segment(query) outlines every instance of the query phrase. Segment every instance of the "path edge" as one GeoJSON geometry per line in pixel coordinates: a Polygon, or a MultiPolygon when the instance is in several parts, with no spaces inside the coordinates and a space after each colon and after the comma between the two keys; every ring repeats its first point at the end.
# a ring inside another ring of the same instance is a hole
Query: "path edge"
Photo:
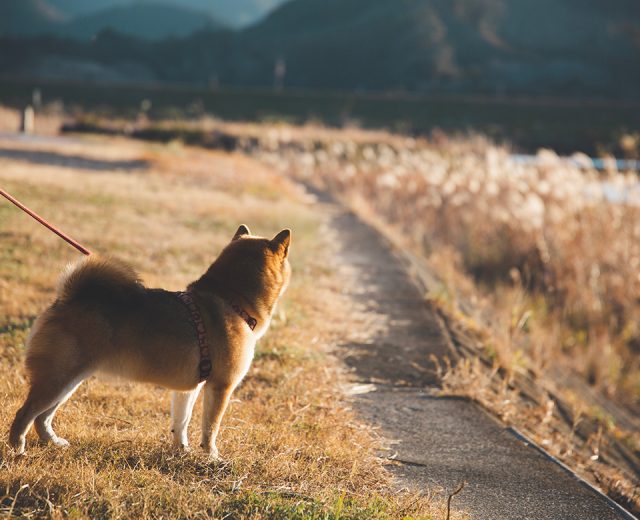
{"type": "Polygon", "coordinates": [[[587,488],[594,492],[607,502],[610,507],[615,510],[628,520],[638,520],[638,517],[635,516],[621,505],[592,484],[578,474],[569,467],[515,427],[509,426],[504,429],[526,445],[531,447],[536,450],[547,459],[553,462],[559,466],[581,484],[587,488]]]}
{"type": "MultiPolygon", "coordinates": [[[[379,235],[395,257],[399,260],[409,278],[426,300],[426,295],[430,286],[437,278],[428,275],[429,270],[423,265],[415,255],[406,250],[399,241],[392,238],[385,231],[385,226],[374,220],[367,219],[349,208],[344,208],[366,225],[370,227],[379,235]]],[[[508,432],[526,445],[537,451],[548,460],[554,463],[578,482],[601,498],[614,510],[619,513],[627,520],[640,520],[620,504],[599,489],[516,428],[512,426],[507,426],[497,417],[483,406],[478,407],[508,432]]],[[[440,327],[445,329],[443,333],[447,333],[445,324],[440,322],[440,327]]],[[[472,403],[479,405],[473,398],[466,398],[472,403]]]]}

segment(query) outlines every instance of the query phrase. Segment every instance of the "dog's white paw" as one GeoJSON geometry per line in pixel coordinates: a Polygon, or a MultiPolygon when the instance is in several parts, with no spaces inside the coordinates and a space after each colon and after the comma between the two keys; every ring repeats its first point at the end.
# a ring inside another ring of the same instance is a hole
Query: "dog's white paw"
{"type": "Polygon", "coordinates": [[[186,443],[180,442],[173,442],[172,446],[174,450],[184,453],[187,453],[191,451],[191,447],[186,443]]]}
{"type": "Polygon", "coordinates": [[[207,443],[202,443],[201,447],[207,454],[207,458],[209,462],[220,462],[224,460],[220,457],[219,452],[216,446],[214,445],[210,447],[207,443]]]}
{"type": "Polygon", "coordinates": [[[69,446],[70,444],[66,439],[59,437],[55,436],[57,437],[52,437],[50,440],[55,446],[64,448],[69,446]]]}
{"type": "Polygon", "coordinates": [[[20,456],[25,455],[26,451],[26,440],[23,440],[11,448],[13,448],[13,452],[16,456],[20,456]]]}
{"type": "Polygon", "coordinates": [[[221,463],[226,461],[222,458],[217,451],[214,453],[209,453],[208,457],[207,458],[208,462],[213,463],[221,463]]]}

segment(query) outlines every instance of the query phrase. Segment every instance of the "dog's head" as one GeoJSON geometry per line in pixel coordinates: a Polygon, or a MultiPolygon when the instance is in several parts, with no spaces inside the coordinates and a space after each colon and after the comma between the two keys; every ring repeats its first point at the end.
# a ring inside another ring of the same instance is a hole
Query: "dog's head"
{"type": "Polygon", "coordinates": [[[247,226],[241,224],[231,241],[223,250],[204,276],[193,285],[197,288],[208,288],[230,298],[239,297],[254,307],[257,312],[271,314],[277,300],[287,287],[291,274],[291,270],[288,257],[291,240],[291,232],[287,229],[281,231],[273,239],[269,239],[252,235],[247,226]]]}

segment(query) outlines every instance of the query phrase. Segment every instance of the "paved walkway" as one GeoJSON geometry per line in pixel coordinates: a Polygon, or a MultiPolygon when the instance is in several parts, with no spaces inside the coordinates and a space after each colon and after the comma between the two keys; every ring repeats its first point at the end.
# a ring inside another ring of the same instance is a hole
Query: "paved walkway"
{"type": "Polygon", "coordinates": [[[351,369],[354,383],[367,384],[372,391],[354,397],[356,408],[366,420],[378,426],[387,438],[397,440],[393,447],[398,464],[393,467],[402,484],[412,487],[453,490],[460,481],[467,481],[466,487],[454,499],[454,507],[467,509],[475,519],[591,519],[598,520],[633,518],[535,448],[527,444],[473,403],[462,398],[435,398],[424,389],[439,383],[429,361],[431,354],[440,357],[447,354],[447,345],[436,320],[400,262],[377,233],[354,216],[334,207],[333,228],[340,241],[340,264],[346,265],[356,280],[348,289],[352,298],[386,325],[370,341],[341,345],[340,354],[351,369]]]}

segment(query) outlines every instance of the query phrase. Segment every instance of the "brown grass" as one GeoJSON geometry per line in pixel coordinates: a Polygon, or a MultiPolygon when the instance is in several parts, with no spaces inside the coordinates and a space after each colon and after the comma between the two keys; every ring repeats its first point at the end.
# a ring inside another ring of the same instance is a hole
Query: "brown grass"
{"type": "Polygon", "coordinates": [[[449,370],[445,380],[447,391],[471,395],[509,423],[517,425],[550,451],[630,508],[640,511],[637,468],[640,463],[640,367],[637,355],[640,269],[637,235],[640,198],[636,175],[618,173],[612,165],[606,174],[598,174],[582,155],[575,158],[582,168],[560,161],[553,152],[541,151],[539,166],[521,166],[510,160],[509,150],[494,145],[481,136],[453,138],[437,132],[428,140],[354,129],[336,131],[309,124],[301,128],[285,124],[267,125],[228,123],[208,118],[195,122],[106,122],[89,118],[90,126],[118,131],[131,130],[161,129],[162,138],[186,139],[207,147],[222,144],[211,136],[222,135],[238,149],[254,155],[283,172],[331,191],[383,231],[402,238],[397,245],[427,263],[429,298],[441,314],[465,360],[449,370]],[[628,197],[624,204],[612,204],[603,197],[601,181],[609,182],[628,197]]]}
{"type": "Polygon", "coordinates": [[[388,141],[365,144],[350,140],[347,133],[309,151],[288,149],[286,154],[263,154],[267,160],[323,185],[354,203],[364,201],[371,211],[402,230],[409,244],[428,257],[449,250],[460,271],[468,274],[490,300],[493,309],[510,316],[519,309],[501,308],[502,302],[520,298],[522,311],[528,312],[527,334],[521,334],[517,343],[505,345],[505,354],[520,349],[530,369],[545,370],[547,360],[568,359],[573,369],[608,396],[630,407],[640,408],[640,360],[636,354],[640,342],[638,293],[640,289],[640,196],[635,176],[612,172],[603,178],[590,168],[583,170],[561,162],[552,152],[540,153],[541,166],[521,166],[509,161],[508,152],[480,138],[432,142],[405,140],[403,147],[388,141]],[[628,203],[612,204],[603,197],[600,182],[605,181],[628,195],[628,203]]]}
{"type": "MultiPolygon", "coordinates": [[[[63,108],[60,104],[54,103],[46,106],[43,110],[39,110],[36,115],[35,124],[35,130],[39,136],[50,136],[58,133],[63,115],[63,108]]],[[[0,106],[0,131],[5,132],[18,132],[21,124],[21,114],[19,111],[2,106],[0,106]]]]}
{"type": "Polygon", "coordinates": [[[473,396],[511,424],[518,424],[548,449],[632,509],[640,510],[637,463],[640,459],[640,360],[637,355],[640,277],[640,201],[637,177],[612,170],[600,175],[580,155],[575,158],[584,168],[562,162],[553,152],[541,151],[539,166],[515,165],[506,149],[495,146],[482,137],[452,138],[440,135],[428,140],[353,140],[348,132],[336,132],[330,140],[292,144],[287,134],[277,146],[267,140],[258,153],[264,160],[285,172],[331,191],[382,230],[391,230],[401,248],[412,251],[428,263],[439,282],[429,287],[429,297],[451,318],[447,326],[460,328],[459,344],[469,343],[463,354],[471,357],[452,370],[445,382],[449,391],[473,396]],[[601,184],[604,180],[628,196],[624,203],[612,203],[604,197],[601,184]]]}
{"type": "MultiPolygon", "coordinates": [[[[169,449],[169,395],[163,388],[91,379],[58,413],[57,430],[72,443],[67,450],[37,445],[34,435],[29,435],[27,456],[14,459],[4,439],[0,445],[0,514],[33,517],[79,517],[380,518],[445,518],[445,503],[417,493],[398,492],[375,452],[384,444],[370,427],[357,421],[339,392],[340,368],[328,352],[346,325],[340,318],[349,303],[334,285],[321,230],[324,220],[295,186],[244,156],[199,151],[176,145],[165,147],[140,144],[121,139],[94,139],[61,143],[0,142],[2,148],[22,152],[17,158],[0,158],[0,185],[94,250],[117,255],[135,265],[148,285],[177,290],[200,274],[242,221],[248,223],[254,232],[268,236],[286,226],[293,228],[293,282],[284,302],[284,310],[260,344],[253,367],[234,398],[222,426],[218,447],[228,462],[209,464],[197,450],[184,456],[169,449]],[[143,169],[120,168],[120,161],[146,161],[143,169]]],[[[26,390],[23,368],[23,344],[34,317],[50,302],[60,269],[78,253],[8,204],[0,203],[0,398],[4,405],[0,413],[0,424],[8,425],[26,390]]],[[[198,406],[192,424],[199,424],[198,406]]]]}
{"type": "MultiPolygon", "coordinates": [[[[612,165],[604,175],[595,171],[583,155],[574,157],[581,168],[562,161],[550,151],[539,152],[540,165],[523,167],[510,160],[508,149],[498,147],[480,136],[453,138],[437,132],[428,140],[354,129],[335,131],[316,126],[264,125],[229,123],[206,118],[197,122],[137,122],[136,129],[161,129],[164,137],[187,138],[204,146],[217,146],[210,136],[220,132],[237,147],[286,173],[329,190],[383,231],[402,238],[397,245],[427,263],[426,271],[431,271],[428,298],[436,305],[465,360],[450,369],[445,379],[446,391],[470,395],[508,422],[515,425],[626,506],[640,512],[640,502],[637,467],[640,463],[640,362],[637,354],[640,275],[638,236],[640,197],[636,176],[617,172],[612,165]],[[612,204],[602,195],[603,180],[627,196],[625,203],[612,204]]],[[[111,123],[111,130],[122,131],[130,122],[111,123]]],[[[104,121],[92,120],[96,128],[105,127],[104,121]]]]}

